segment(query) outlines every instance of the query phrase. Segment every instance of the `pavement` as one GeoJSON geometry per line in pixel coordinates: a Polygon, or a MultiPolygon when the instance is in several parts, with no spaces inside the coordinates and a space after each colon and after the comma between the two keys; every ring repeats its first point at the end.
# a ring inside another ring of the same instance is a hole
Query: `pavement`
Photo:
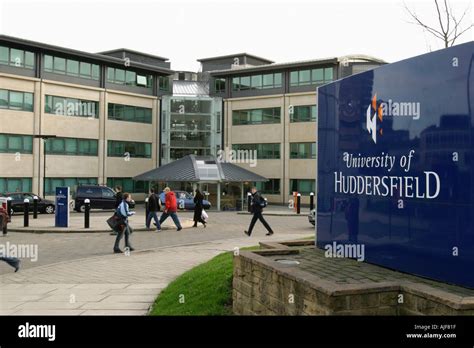
{"type": "MultiPolygon", "coordinates": [[[[133,233],[131,237],[133,246],[136,250],[130,253],[112,254],[114,238],[107,233],[77,233],[59,232],[42,234],[19,232],[9,232],[7,236],[0,239],[0,246],[15,246],[24,250],[37,250],[36,254],[32,252],[29,258],[22,258],[22,269],[14,274],[13,269],[4,263],[0,263],[0,315],[145,315],[161,290],[182,273],[223,252],[249,246],[258,245],[259,241],[284,241],[314,236],[314,227],[309,224],[306,218],[289,218],[282,216],[268,216],[267,220],[275,231],[274,236],[265,236],[265,229],[258,223],[251,238],[245,236],[242,231],[247,228],[250,218],[231,212],[209,212],[208,227],[186,228],[178,232],[174,229],[133,233]]],[[[137,228],[144,223],[144,215],[139,212],[130,220],[131,226],[137,228]]],[[[54,216],[42,215],[35,223],[47,224],[54,220],[54,216]]],[[[94,219],[100,220],[109,216],[110,212],[94,212],[94,219]]],[[[192,220],[192,212],[179,213],[181,221],[192,220]]],[[[186,288],[182,292],[186,299],[186,288]]]]}

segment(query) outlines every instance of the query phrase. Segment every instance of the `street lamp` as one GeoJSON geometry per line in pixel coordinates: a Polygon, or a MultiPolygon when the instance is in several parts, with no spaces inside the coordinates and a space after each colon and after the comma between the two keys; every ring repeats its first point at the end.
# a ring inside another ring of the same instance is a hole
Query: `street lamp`
{"type": "MultiPolygon", "coordinates": [[[[51,138],[56,138],[56,135],[34,135],[34,138],[44,139],[43,148],[43,159],[44,163],[43,168],[43,197],[45,196],[46,190],[46,140],[50,139],[51,138]]],[[[39,190],[39,181],[38,183],[38,192],[39,190]]]]}

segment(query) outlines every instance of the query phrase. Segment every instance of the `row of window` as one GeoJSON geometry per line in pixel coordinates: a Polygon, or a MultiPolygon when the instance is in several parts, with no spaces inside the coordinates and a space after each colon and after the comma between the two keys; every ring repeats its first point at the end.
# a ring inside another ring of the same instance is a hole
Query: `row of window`
{"type": "Polygon", "coordinates": [[[98,140],[92,139],[65,138],[51,138],[46,141],[46,150],[47,154],[65,155],[84,156],[98,156],[98,140]]]}
{"type": "Polygon", "coordinates": [[[290,109],[290,122],[315,122],[317,118],[317,106],[315,105],[307,105],[305,106],[295,106],[291,108],[290,109]]]}
{"type": "MultiPolygon", "coordinates": [[[[254,153],[257,159],[280,159],[280,143],[265,143],[263,144],[233,144],[231,149],[241,152],[235,155],[238,155],[240,159],[243,156],[247,156],[247,158],[255,158],[254,153]]],[[[307,142],[305,143],[290,143],[290,159],[316,159],[316,143],[307,142]]]]}
{"type": "Polygon", "coordinates": [[[152,108],[147,108],[127,105],[108,103],[108,118],[110,119],[117,120],[135,122],[152,124],[152,108]]]}
{"type": "Polygon", "coordinates": [[[281,119],[281,108],[278,107],[276,108],[252,109],[248,110],[234,110],[232,113],[232,121],[233,125],[242,125],[263,124],[280,123],[281,119]]]}
{"type": "MultiPolygon", "coordinates": [[[[282,73],[272,73],[268,74],[262,74],[246,76],[234,77],[232,81],[232,87],[233,91],[256,90],[261,89],[280,88],[282,85],[282,73]]],[[[221,92],[223,87],[225,91],[225,79],[217,79],[221,82],[216,83],[216,93],[217,91],[217,86],[221,92]],[[224,84],[222,87],[222,80],[224,84]]]]}
{"type": "Polygon", "coordinates": [[[302,70],[290,71],[290,86],[303,86],[308,85],[321,84],[329,82],[333,80],[333,73],[334,69],[332,68],[322,68],[302,70]]]}
{"type": "MultiPolygon", "coordinates": [[[[316,184],[315,180],[309,179],[290,179],[289,192],[287,193],[291,194],[295,192],[301,193],[303,195],[308,195],[312,192],[315,193],[315,188],[316,184]]],[[[254,182],[253,185],[263,194],[280,194],[281,191],[280,186],[280,179],[270,179],[266,182],[254,182]]]]}
{"type": "Polygon", "coordinates": [[[0,46],[0,64],[4,65],[8,65],[10,66],[30,69],[34,69],[35,63],[34,61],[35,57],[34,53],[29,51],[13,48],[2,46],[0,46]]]}
{"type": "Polygon", "coordinates": [[[72,191],[75,186],[82,185],[97,185],[98,181],[97,178],[91,177],[84,178],[46,178],[45,183],[45,195],[54,195],[57,187],[70,187],[72,191]]]}
{"type": "Polygon", "coordinates": [[[44,55],[44,70],[48,72],[52,72],[57,74],[61,74],[65,75],[78,77],[95,80],[99,80],[100,74],[100,67],[98,64],[94,64],[86,62],[54,56],[48,55],[44,55]]]}
{"type": "MultiPolygon", "coordinates": [[[[54,195],[56,187],[64,186],[73,188],[79,185],[97,185],[97,178],[46,178],[45,183],[46,195],[54,195]]],[[[0,178],[0,192],[32,192],[32,178],[0,178]]],[[[147,183],[143,181],[135,181],[131,178],[107,178],[107,186],[112,187],[121,186],[124,193],[125,192],[143,193],[147,192],[147,183]]],[[[315,180],[307,179],[290,179],[289,195],[296,191],[304,195],[309,195],[311,192],[316,193],[315,188],[316,184],[315,180]]],[[[280,194],[280,179],[270,179],[266,182],[255,182],[254,184],[261,193],[266,194],[280,194]]]]}
{"type": "Polygon", "coordinates": [[[236,154],[241,158],[244,156],[249,156],[246,158],[255,158],[254,154],[256,150],[256,156],[257,160],[260,159],[280,159],[280,143],[267,143],[265,144],[233,144],[232,149],[236,151],[240,151],[241,152],[236,154]]]}
{"type": "Polygon", "coordinates": [[[122,188],[122,192],[139,193],[144,193],[148,192],[148,182],[142,181],[135,181],[131,178],[107,178],[107,186],[113,188],[119,186],[122,188]]]}
{"type": "Polygon", "coordinates": [[[316,159],[316,143],[312,143],[309,142],[305,143],[290,143],[290,159],[316,159]]]}
{"type": "MultiPolygon", "coordinates": [[[[97,118],[99,110],[99,102],[93,101],[47,95],[45,97],[45,112],[58,115],[70,116],[89,117],[97,118]]],[[[127,105],[108,103],[108,115],[109,119],[146,123],[152,124],[152,109],[127,105]]],[[[33,111],[33,93],[22,92],[0,89],[0,108],[7,109],[27,111],[33,111]]]]}
{"type": "MultiPolygon", "coordinates": [[[[232,114],[232,119],[233,125],[242,125],[263,124],[280,123],[281,119],[281,108],[267,108],[263,109],[234,110],[232,114]]],[[[290,122],[312,122],[316,121],[317,115],[317,109],[316,105],[305,105],[303,106],[297,106],[291,107],[289,111],[290,115],[290,122]]]]}
{"type": "Polygon", "coordinates": [[[126,158],[130,157],[145,158],[151,158],[152,145],[151,143],[137,142],[132,142],[120,141],[108,140],[108,157],[122,157],[126,158]]]}
{"type": "Polygon", "coordinates": [[[136,86],[141,87],[152,88],[153,84],[153,76],[145,74],[140,74],[133,71],[116,68],[108,67],[107,70],[107,81],[111,83],[125,85],[136,86]]]}
{"type": "MultiPolygon", "coordinates": [[[[49,55],[44,55],[44,71],[65,75],[95,80],[100,80],[100,65],[72,59],[49,55]]],[[[129,70],[107,67],[107,81],[111,83],[149,88],[153,86],[153,75],[137,73],[129,70]]],[[[0,46],[0,64],[29,69],[34,69],[35,65],[35,54],[29,51],[2,46],[0,46]]],[[[159,89],[162,91],[170,91],[170,82],[169,77],[159,77],[159,89]]]]}
{"type": "Polygon", "coordinates": [[[69,98],[57,96],[45,95],[45,112],[51,114],[67,116],[85,117],[92,118],[98,118],[99,112],[99,103],[95,101],[85,100],[73,98],[69,98]]]}
{"type": "Polygon", "coordinates": [[[0,89],[0,109],[7,109],[23,111],[28,111],[33,112],[33,95],[32,93],[0,89]]]}
{"type": "MultiPolygon", "coordinates": [[[[65,138],[59,137],[46,140],[46,151],[48,154],[81,156],[98,156],[98,140],[92,139],[65,138]]],[[[151,158],[152,143],[133,142],[108,140],[108,157],[128,157],[151,158]]],[[[29,135],[5,134],[0,134],[0,153],[24,153],[31,154],[33,149],[33,136],[29,135]]]]}
{"type": "Polygon", "coordinates": [[[0,195],[1,193],[12,192],[31,192],[32,188],[32,179],[30,178],[0,178],[0,195]]]}
{"type": "Polygon", "coordinates": [[[33,137],[29,135],[4,134],[0,134],[0,153],[11,153],[32,154],[33,148],[33,137]]]}

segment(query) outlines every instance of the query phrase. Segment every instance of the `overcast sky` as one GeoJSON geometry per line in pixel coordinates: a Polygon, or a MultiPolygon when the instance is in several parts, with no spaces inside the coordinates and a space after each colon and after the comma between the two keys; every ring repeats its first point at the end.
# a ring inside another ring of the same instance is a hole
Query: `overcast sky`
{"type": "MultiPolygon", "coordinates": [[[[88,0],[74,1],[56,0],[44,1],[0,0],[0,33],[8,35],[91,52],[97,52],[123,47],[171,58],[172,69],[198,71],[199,65],[195,59],[241,52],[247,52],[279,62],[285,62],[336,56],[358,53],[371,55],[392,62],[442,48],[442,44],[419,27],[408,23],[409,19],[401,0],[311,0],[157,0],[153,1],[139,0],[88,0]]],[[[435,23],[437,17],[432,0],[406,0],[406,4],[430,23],[435,23]]],[[[472,0],[451,0],[454,11],[460,13],[470,6],[466,24],[473,22],[472,0]]],[[[459,43],[473,41],[474,29],[459,38],[459,43]]]]}

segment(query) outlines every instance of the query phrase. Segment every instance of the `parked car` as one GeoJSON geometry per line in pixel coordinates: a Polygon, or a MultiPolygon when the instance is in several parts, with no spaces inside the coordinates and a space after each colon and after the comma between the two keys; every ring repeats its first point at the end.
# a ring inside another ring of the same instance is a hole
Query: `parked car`
{"type": "Polygon", "coordinates": [[[5,197],[0,197],[0,228],[3,232],[3,234],[5,234],[7,229],[7,225],[10,221],[10,217],[7,212],[7,201],[5,197]]]}
{"type": "MultiPolygon", "coordinates": [[[[174,191],[176,196],[178,207],[178,209],[185,210],[194,210],[195,205],[194,202],[194,197],[191,193],[184,191],[174,191]]],[[[210,209],[211,205],[210,201],[204,200],[203,201],[203,208],[206,209],[210,209]]]]}
{"type": "MultiPolygon", "coordinates": [[[[76,188],[74,195],[74,209],[78,212],[85,212],[85,199],[89,199],[91,209],[115,209],[116,195],[115,191],[109,187],[105,186],[95,185],[81,185],[76,188]]],[[[133,200],[130,204],[130,208],[135,208],[135,203],[133,200]]]]}
{"type": "Polygon", "coordinates": [[[315,226],[315,217],[316,211],[314,208],[313,211],[312,209],[308,215],[308,219],[310,223],[314,226],[315,226]]]}
{"type": "Polygon", "coordinates": [[[0,194],[1,197],[11,197],[11,215],[15,212],[24,212],[24,200],[28,199],[30,203],[29,207],[29,211],[33,211],[33,197],[36,196],[38,197],[38,212],[40,213],[53,214],[55,211],[55,202],[50,200],[45,199],[33,193],[29,192],[8,192],[0,194]]]}

